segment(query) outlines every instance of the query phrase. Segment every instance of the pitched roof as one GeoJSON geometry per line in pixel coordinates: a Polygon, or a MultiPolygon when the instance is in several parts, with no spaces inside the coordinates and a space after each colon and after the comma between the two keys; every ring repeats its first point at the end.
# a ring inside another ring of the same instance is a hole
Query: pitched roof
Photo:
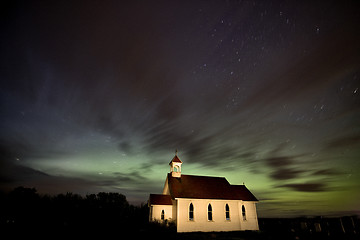
{"type": "Polygon", "coordinates": [[[172,205],[171,195],[155,194],[150,194],[149,201],[150,205],[172,205]]]}
{"type": "Polygon", "coordinates": [[[230,185],[231,188],[233,193],[235,194],[237,199],[240,199],[246,201],[258,201],[258,199],[247,189],[245,185],[230,185]]]}
{"type": "Polygon", "coordinates": [[[202,176],[186,175],[182,174],[181,177],[173,177],[169,173],[167,179],[171,196],[173,199],[178,198],[186,198],[209,199],[222,199],[233,200],[254,201],[258,201],[254,195],[243,185],[232,185],[223,177],[212,177],[202,176]]]}
{"type": "Polygon", "coordinates": [[[176,154],[173,159],[172,159],[169,164],[170,166],[172,162],[177,162],[182,163],[182,162],[178,157],[176,154]]]}

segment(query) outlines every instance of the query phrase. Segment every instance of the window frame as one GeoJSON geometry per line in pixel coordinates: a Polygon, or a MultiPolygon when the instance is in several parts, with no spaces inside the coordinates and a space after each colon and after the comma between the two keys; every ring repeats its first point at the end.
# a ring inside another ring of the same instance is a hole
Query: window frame
{"type": "Polygon", "coordinates": [[[243,221],[246,221],[247,219],[246,214],[246,210],[244,205],[242,205],[242,217],[243,221]]]}
{"type": "Polygon", "coordinates": [[[228,203],[226,203],[225,206],[225,220],[227,221],[231,221],[230,212],[230,208],[228,203]]]}
{"type": "Polygon", "coordinates": [[[160,217],[161,220],[165,220],[165,213],[164,209],[162,209],[160,217]]]}
{"type": "Polygon", "coordinates": [[[194,206],[192,202],[190,202],[188,209],[188,221],[195,221],[194,214],[194,206]]]}
{"type": "Polygon", "coordinates": [[[213,218],[213,209],[211,204],[210,202],[207,206],[207,220],[210,221],[214,221],[213,218]]]}

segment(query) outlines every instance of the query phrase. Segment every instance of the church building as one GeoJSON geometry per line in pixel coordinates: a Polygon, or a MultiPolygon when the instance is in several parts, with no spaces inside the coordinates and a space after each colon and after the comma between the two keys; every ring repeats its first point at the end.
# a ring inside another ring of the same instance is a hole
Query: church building
{"type": "Polygon", "coordinates": [[[214,177],[190,175],[181,174],[182,161],[178,157],[176,152],[175,156],[170,162],[170,173],[167,174],[162,194],[150,194],[148,203],[149,207],[149,221],[172,221],[176,224],[177,232],[188,232],[199,231],[203,232],[224,231],[259,230],[256,208],[257,198],[243,185],[232,185],[223,177],[214,177]]]}

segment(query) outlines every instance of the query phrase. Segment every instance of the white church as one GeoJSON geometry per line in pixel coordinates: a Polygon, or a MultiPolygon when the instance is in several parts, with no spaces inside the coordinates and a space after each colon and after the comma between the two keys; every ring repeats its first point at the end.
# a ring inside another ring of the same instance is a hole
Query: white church
{"type": "Polygon", "coordinates": [[[243,185],[232,185],[223,177],[214,177],[190,175],[181,174],[181,168],[182,162],[178,157],[176,152],[175,156],[170,163],[170,171],[167,175],[162,194],[150,194],[148,203],[150,211],[149,216],[149,221],[174,221],[178,232],[191,232],[198,231],[202,232],[225,231],[259,230],[256,208],[257,198],[243,185]]]}

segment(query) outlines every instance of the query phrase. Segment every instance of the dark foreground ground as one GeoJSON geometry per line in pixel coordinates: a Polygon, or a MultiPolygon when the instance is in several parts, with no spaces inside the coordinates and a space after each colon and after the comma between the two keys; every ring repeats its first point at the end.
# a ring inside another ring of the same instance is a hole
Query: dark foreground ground
{"type": "Polygon", "coordinates": [[[280,239],[299,240],[303,239],[310,240],[314,239],[325,240],[360,240],[360,233],[359,220],[355,215],[350,217],[332,218],[293,218],[287,219],[283,218],[271,219],[259,219],[259,231],[218,232],[211,232],[205,233],[201,232],[187,233],[176,233],[175,226],[156,223],[143,223],[138,225],[133,222],[130,224],[116,225],[109,223],[106,225],[87,225],[77,224],[73,225],[69,224],[55,226],[50,224],[38,225],[30,222],[28,226],[12,224],[7,224],[0,226],[3,228],[0,232],[11,239],[29,238],[44,239],[140,239],[149,238],[164,239],[195,240],[210,239],[255,240],[282,240],[280,239]]]}
{"type": "Polygon", "coordinates": [[[332,218],[324,218],[320,217],[314,218],[276,218],[272,219],[268,218],[259,219],[259,223],[260,231],[219,232],[203,233],[198,232],[194,233],[174,233],[176,232],[165,234],[158,234],[167,239],[170,237],[174,239],[192,239],[196,240],[207,239],[219,239],[248,240],[258,240],[287,239],[292,240],[303,239],[310,240],[314,239],[327,240],[337,239],[342,240],[360,240],[360,222],[357,216],[348,216],[350,217],[332,218]]]}

